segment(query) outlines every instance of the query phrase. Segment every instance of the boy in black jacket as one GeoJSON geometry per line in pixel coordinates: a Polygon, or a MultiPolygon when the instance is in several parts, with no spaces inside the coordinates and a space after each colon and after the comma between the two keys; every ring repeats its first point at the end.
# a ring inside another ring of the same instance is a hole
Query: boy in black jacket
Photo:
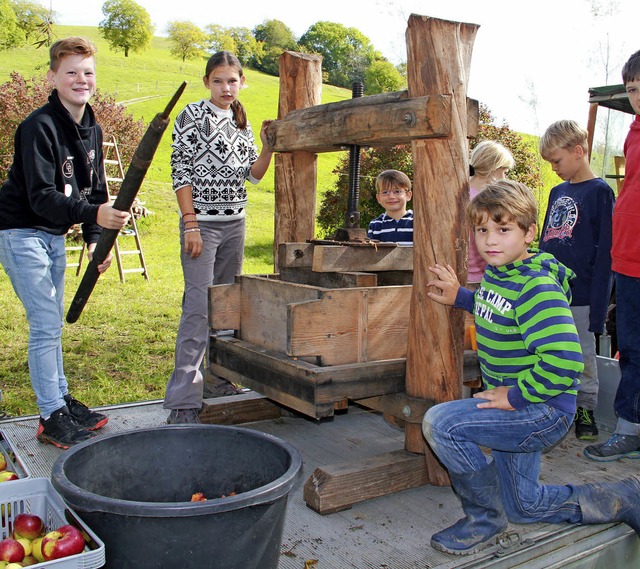
{"type": "MultiPolygon", "coordinates": [[[[29,327],[28,358],[31,382],[40,412],[40,421],[37,433],[38,440],[64,448],[92,437],[95,430],[107,424],[107,417],[91,410],[70,395],[63,367],[61,338],[62,332],[64,279],[66,264],[65,235],[73,224],[81,223],[90,258],[102,228],[121,229],[127,222],[130,214],[112,208],[109,204],[102,161],[102,132],[88,103],[95,90],[95,46],[85,38],[71,37],[57,42],[50,47],[50,67],[46,76],[53,88],[49,102],[26,118],[16,130],[14,160],[7,180],[0,190],[0,261],[25,309],[29,327]]],[[[102,273],[110,266],[110,255],[97,269],[102,273]]]]}

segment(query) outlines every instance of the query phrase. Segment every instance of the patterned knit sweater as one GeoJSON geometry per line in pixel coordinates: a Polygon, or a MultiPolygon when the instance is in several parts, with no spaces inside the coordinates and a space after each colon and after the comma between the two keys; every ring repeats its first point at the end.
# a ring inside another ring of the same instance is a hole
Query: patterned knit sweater
{"type": "Polygon", "coordinates": [[[192,186],[193,202],[199,221],[230,221],[244,217],[247,203],[246,179],[255,184],[259,181],[250,175],[251,167],[258,157],[250,124],[244,129],[238,129],[231,112],[220,109],[207,100],[187,105],[176,118],[172,136],[172,151],[171,161],[173,185],[175,191],[187,186],[192,186]]]}
{"type": "Polygon", "coordinates": [[[491,389],[500,386],[512,387],[507,396],[512,407],[517,410],[536,403],[544,403],[570,413],[575,413],[578,378],[584,366],[578,337],[569,306],[570,296],[569,280],[574,276],[572,271],[560,263],[550,254],[532,250],[533,256],[501,267],[487,266],[480,288],[475,293],[463,287],[459,289],[455,305],[474,313],[479,360],[485,387],[491,389]]]}

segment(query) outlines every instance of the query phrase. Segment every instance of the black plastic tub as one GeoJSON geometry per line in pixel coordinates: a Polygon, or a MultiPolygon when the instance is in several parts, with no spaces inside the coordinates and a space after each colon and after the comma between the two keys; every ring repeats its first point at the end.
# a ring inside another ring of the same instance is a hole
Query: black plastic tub
{"type": "Polygon", "coordinates": [[[52,484],[65,501],[105,543],[106,568],[162,568],[277,569],[287,498],[301,471],[302,461],[300,453],[288,443],[270,435],[244,428],[213,425],[178,425],[116,433],[97,437],[73,447],[58,458],[52,469],[52,484]],[[201,493],[208,499],[202,502],[191,502],[192,494],[201,493]]]}

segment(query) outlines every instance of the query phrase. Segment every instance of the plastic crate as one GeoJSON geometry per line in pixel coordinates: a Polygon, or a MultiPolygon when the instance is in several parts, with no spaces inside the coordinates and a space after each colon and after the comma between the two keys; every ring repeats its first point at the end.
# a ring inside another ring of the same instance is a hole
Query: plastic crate
{"type": "Polygon", "coordinates": [[[24,462],[15,450],[14,446],[2,430],[0,430],[0,450],[6,458],[7,464],[6,470],[15,472],[19,479],[29,478],[32,477],[24,462]]]}
{"type": "Polygon", "coordinates": [[[54,567],[58,569],[93,569],[101,567],[105,564],[105,545],[86,524],[71,510],[66,506],[63,500],[53,487],[49,478],[30,478],[22,480],[17,480],[0,484],[0,514],[2,539],[8,537],[12,531],[14,517],[20,513],[34,513],[43,519],[46,531],[51,531],[65,524],[70,524],[79,528],[85,534],[85,552],[60,559],[38,563],[30,567],[44,568],[54,567]]]}

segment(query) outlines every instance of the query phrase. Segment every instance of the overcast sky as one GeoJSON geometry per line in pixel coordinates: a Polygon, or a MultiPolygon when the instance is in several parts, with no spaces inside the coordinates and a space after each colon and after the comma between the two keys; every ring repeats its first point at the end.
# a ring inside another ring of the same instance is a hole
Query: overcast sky
{"type": "MultiPolygon", "coordinates": [[[[213,22],[225,27],[240,26],[252,29],[267,19],[279,19],[299,37],[313,24],[319,21],[331,21],[359,29],[386,58],[395,63],[406,60],[405,35],[408,17],[412,13],[479,25],[473,52],[468,95],[486,104],[499,121],[503,119],[515,130],[539,135],[552,122],[562,119],[575,119],[585,126],[588,114],[588,87],[621,83],[620,68],[631,54],[639,49],[640,2],[636,0],[539,0],[535,2],[507,0],[323,0],[302,3],[298,0],[236,0],[230,3],[204,2],[200,0],[135,0],[149,12],[157,35],[165,35],[168,21],[189,20],[203,27],[213,22]],[[609,48],[609,78],[603,64],[608,44],[609,48]],[[593,16],[594,6],[602,12],[611,11],[613,15],[593,16]]],[[[103,18],[101,0],[40,0],[44,6],[54,8],[60,24],[97,26],[103,18]]]]}

